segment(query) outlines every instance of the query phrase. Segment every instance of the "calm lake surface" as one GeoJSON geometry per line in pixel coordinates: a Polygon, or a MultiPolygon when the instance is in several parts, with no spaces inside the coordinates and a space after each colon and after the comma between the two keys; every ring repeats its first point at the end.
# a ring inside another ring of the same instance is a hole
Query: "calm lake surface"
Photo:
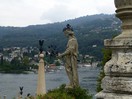
{"type": "MultiPolygon", "coordinates": [[[[20,86],[24,86],[23,93],[24,91],[23,96],[26,96],[29,92],[31,95],[35,95],[36,91],[37,81],[37,74],[0,74],[0,95],[2,98],[5,94],[7,98],[8,99],[12,99],[17,96],[20,90],[19,89],[20,86]]],[[[98,74],[99,74],[99,70],[100,70],[99,68],[87,67],[83,67],[78,69],[79,75],[79,79],[81,87],[88,89],[89,89],[90,93],[92,94],[96,94],[96,86],[97,82],[96,82],[98,74]]],[[[46,75],[46,89],[49,90],[57,87],[61,85],[61,84],[68,83],[69,81],[66,74],[65,70],[60,70],[62,71],[54,72],[47,72],[46,75]]]]}

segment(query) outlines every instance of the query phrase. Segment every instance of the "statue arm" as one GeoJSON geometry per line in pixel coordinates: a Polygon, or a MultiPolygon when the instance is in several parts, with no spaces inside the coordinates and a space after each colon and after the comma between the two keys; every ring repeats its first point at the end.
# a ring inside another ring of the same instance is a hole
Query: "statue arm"
{"type": "Polygon", "coordinates": [[[75,43],[77,43],[73,40],[72,40],[68,42],[68,47],[65,52],[61,54],[62,56],[62,57],[69,54],[73,53],[75,48],[75,43]]]}

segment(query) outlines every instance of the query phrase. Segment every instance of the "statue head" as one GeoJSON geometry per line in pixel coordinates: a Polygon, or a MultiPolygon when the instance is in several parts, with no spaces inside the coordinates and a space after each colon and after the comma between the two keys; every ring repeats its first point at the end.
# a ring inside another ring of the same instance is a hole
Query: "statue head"
{"type": "Polygon", "coordinates": [[[65,28],[64,27],[63,31],[66,37],[70,37],[68,36],[72,35],[70,36],[74,35],[73,29],[70,24],[67,24],[65,28]]]}

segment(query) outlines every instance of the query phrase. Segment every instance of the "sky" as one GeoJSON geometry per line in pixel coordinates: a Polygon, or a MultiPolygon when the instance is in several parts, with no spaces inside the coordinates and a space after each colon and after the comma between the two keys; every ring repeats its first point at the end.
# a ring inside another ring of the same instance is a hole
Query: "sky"
{"type": "Polygon", "coordinates": [[[17,26],[21,27],[30,25],[43,24],[49,23],[60,22],[70,19],[78,18],[79,17],[88,15],[101,14],[101,13],[108,14],[114,14],[115,12],[114,0],[0,0],[0,26],[17,26]]]}

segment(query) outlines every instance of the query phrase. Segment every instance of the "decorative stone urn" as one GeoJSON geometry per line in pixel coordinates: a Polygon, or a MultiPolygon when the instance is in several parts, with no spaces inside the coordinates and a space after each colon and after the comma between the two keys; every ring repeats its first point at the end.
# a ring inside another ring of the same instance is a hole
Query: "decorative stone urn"
{"type": "Polygon", "coordinates": [[[96,98],[99,99],[132,99],[132,0],[115,0],[115,5],[117,9],[116,12],[116,17],[118,17],[122,22],[122,27],[121,25],[122,32],[121,34],[113,39],[106,39],[104,42],[105,47],[111,49],[112,51],[112,56],[111,60],[110,60],[106,63],[104,67],[105,77],[103,78],[101,86],[103,89],[104,90],[97,94],[96,93],[96,98]]]}

